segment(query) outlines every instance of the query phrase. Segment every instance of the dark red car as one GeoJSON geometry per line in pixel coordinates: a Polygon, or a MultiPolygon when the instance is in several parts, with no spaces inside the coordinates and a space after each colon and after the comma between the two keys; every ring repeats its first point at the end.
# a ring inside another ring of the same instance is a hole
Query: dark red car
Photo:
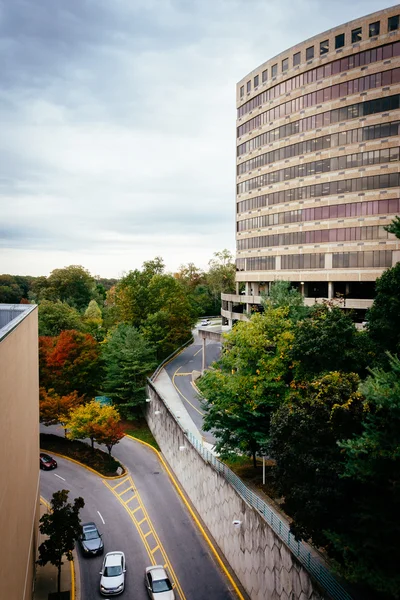
{"type": "Polygon", "coordinates": [[[49,470],[53,469],[57,467],[57,463],[55,459],[54,459],[50,456],[44,453],[40,453],[40,469],[49,470]]]}

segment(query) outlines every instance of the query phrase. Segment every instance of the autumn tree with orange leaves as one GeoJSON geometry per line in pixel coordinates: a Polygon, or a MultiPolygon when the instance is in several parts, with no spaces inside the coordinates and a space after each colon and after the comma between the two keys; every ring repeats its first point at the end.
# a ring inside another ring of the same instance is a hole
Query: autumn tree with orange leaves
{"type": "Polygon", "coordinates": [[[67,395],[74,391],[86,397],[93,397],[97,393],[102,377],[102,364],[99,343],[89,334],[73,330],[67,330],[55,337],[39,337],[39,365],[40,385],[48,390],[52,389],[59,395],[67,395]]]}
{"type": "Polygon", "coordinates": [[[119,428],[120,416],[117,410],[114,406],[103,406],[94,400],[71,411],[70,416],[65,425],[68,430],[67,437],[71,439],[81,439],[90,438],[92,450],[94,446],[94,441],[107,446],[110,456],[112,447],[124,436],[123,431],[119,428]]]}
{"type": "Polygon", "coordinates": [[[84,403],[84,399],[83,396],[79,396],[78,392],[74,391],[67,395],[61,396],[54,391],[54,389],[46,390],[40,387],[39,400],[40,422],[47,426],[57,424],[59,423],[65,427],[65,423],[68,421],[71,411],[84,403]]]}

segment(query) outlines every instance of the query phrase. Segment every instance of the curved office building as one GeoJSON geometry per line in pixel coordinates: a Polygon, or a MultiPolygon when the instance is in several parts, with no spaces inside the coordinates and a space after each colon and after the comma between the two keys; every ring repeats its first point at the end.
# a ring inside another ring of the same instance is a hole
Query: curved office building
{"type": "Polygon", "coordinates": [[[327,31],[293,47],[261,65],[237,84],[237,172],[236,237],[237,295],[222,294],[222,315],[230,322],[246,318],[245,314],[260,305],[260,295],[275,280],[288,280],[304,294],[306,304],[338,297],[344,309],[355,309],[360,321],[374,299],[375,281],[385,269],[400,260],[400,241],[384,229],[400,211],[399,147],[400,143],[400,4],[327,31]]]}

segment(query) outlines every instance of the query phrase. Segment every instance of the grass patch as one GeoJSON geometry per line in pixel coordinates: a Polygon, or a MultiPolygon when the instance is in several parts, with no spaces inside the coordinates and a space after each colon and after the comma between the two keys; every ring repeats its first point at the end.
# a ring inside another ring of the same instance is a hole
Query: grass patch
{"type": "Polygon", "coordinates": [[[87,444],[78,440],[71,440],[56,435],[40,433],[40,448],[51,452],[55,452],[77,461],[93,469],[103,476],[113,476],[117,475],[116,471],[120,466],[124,472],[124,467],[115,459],[97,448],[93,449],[87,444]]]}
{"type": "Polygon", "coordinates": [[[130,435],[150,445],[159,451],[160,449],[147,424],[146,420],[142,417],[139,417],[133,420],[125,420],[121,422],[122,426],[125,433],[130,435]]]}

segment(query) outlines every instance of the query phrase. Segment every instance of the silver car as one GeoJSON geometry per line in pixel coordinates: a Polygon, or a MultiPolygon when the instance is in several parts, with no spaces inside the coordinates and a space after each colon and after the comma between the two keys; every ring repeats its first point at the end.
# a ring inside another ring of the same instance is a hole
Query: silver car
{"type": "Polygon", "coordinates": [[[173,586],[163,566],[155,565],[146,568],[145,575],[145,583],[149,596],[153,600],[175,600],[175,595],[173,590],[173,586]]]}
{"type": "Polygon", "coordinates": [[[103,566],[100,572],[101,577],[100,584],[100,593],[103,595],[116,595],[120,594],[124,591],[125,583],[125,577],[126,569],[125,556],[122,551],[113,551],[106,554],[103,561],[103,566]]]}

